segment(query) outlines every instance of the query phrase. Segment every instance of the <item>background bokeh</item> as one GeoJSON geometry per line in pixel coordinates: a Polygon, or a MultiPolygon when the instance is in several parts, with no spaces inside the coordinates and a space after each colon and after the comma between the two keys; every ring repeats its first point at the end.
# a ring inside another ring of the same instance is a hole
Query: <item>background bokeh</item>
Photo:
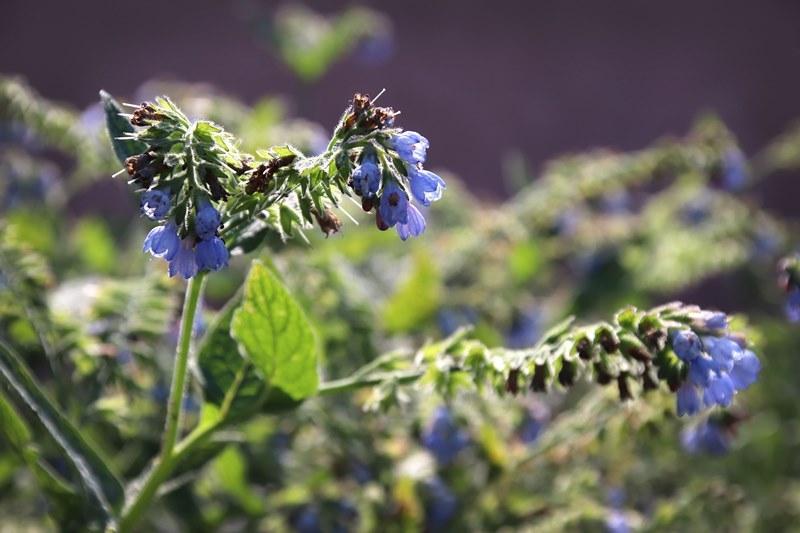
{"type": "MultiPolygon", "coordinates": [[[[747,153],[757,150],[800,114],[800,3],[789,0],[643,2],[632,0],[546,2],[508,1],[494,3],[420,0],[366,3],[388,15],[395,29],[394,51],[385,63],[366,65],[351,56],[338,63],[318,82],[305,88],[268,48],[267,22],[277,3],[248,0],[112,3],[96,0],[69,3],[20,0],[4,0],[0,20],[0,72],[23,74],[44,96],[83,107],[95,101],[99,86],[119,95],[130,95],[144,80],[156,78],[209,83],[250,103],[265,93],[292,94],[296,114],[331,127],[354,89],[375,93],[384,87],[391,91],[391,101],[403,103],[403,119],[436,140],[430,163],[457,172],[477,193],[499,199],[509,191],[499,176],[510,153],[521,153],[535,170],[545,160],[561,153],[603,145],[624,150],[640,148],[663,134],[683,134],[700,111],[714,110],[732,130],[747,153]]],[[[787,176],[758,191],[776,208],[791,209],[792,201],[784,192],[793,182],[787,176]]],[[[311,6],[330,14],[353,2],[329,1],[311,6]]]]}
{"type": "MultiPolygon", "coordinates": [[[[289,409],[278,396],[257,399],[206,452],[183,466],[141,523],[157,531],[485,531],[522,529],[560,531],[789,531],[800,521],[800,405],[796,385],[800,282],[796,201],[800,168],[800,4],[794,1],[742,2],[400,2],[288,4],[273,2],[4,2],[0,8],[0,331],[56,405],[105,456],[118,477],[131,484],[158,456],[185,281],[167,277],[165,263],[142,254],[142,242],[154,224],[140,215],[139,194],[118,170],[128,156],[139,162],[143,146],[115,155],[110,138],[130,128],[107,95],[105,117],[97,90],[135,104],[166,93],[193,119],[212,119],[240,140],[243,153],[289,142],[306,154],[319,154],[354,91],[388,91],[377,104],[403,109],[396,125],[423,133],[432,143],[425,166],[441,174],[448,187],[440,202],[424,210],[425,235],[402,243],[394,231],[376,231],[375,215],[346,200],[338,207],[343,231],[329,237],[308,226],[308,245],[275,219],[248,218],[247,254],[232,256],[228,267],[210,277],[196,322],[198,368],[184,398],[185,430],[198,423],[219,385],[209,367],[242,364],[221,308],[233,298],[257,258],[270,267],[308,317],[318,339],[306,377],[319,375],[324,391],[289,409]],[[628,304],[646,310],[676,299],[730,314],[732,331],[743,334],[764,367],[758,380],[730,405],[683,417],[667,384],[678,386],[677,359],[630,365],[630,328],[622,351],[597,345],[608,323],[631,328],[628,304]],[[577,332],[593,337],[598,361],[568,360],[572,347],[549,354],[550,377],[538,358],[554,340],[577,332]],[[428,368],[423,384],[398,383],[396,372],[428,368]],[[491,362],[492,372],[451,362],[465,354],[491,362]],[[577,318],[574,333],[546,333],[571,314],[577,318]],[[460,331],[467,338],[429,345],[460,331]],[[339,388],[353,378],[352,395],[339,388]]],[[[60,448],[24,405],[0,384],[0,530],[85,530],[104,522],[60,448]],[[55,474],[34,480],[41,465],[55,474]]],[[[327,179],[348,178],[339,166],[327,179]]]]}

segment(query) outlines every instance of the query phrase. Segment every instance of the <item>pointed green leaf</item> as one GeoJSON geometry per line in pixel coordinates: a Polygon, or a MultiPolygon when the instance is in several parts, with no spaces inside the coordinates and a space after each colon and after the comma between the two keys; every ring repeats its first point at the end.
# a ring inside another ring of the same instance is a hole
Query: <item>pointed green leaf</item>
{"type": "Polygon", "coordinates": [[[123,139],[121,138],[134,132],[134,128],[127,119],[119,115],[124,112],[120,105],[108,92],[100,90],[100,96],[105,113],[107,127],[114,151],[119,161],[123,164],[128,157],[142,153],[147,149],[147,145],[143,142],[130,139],[123,139]]]}
{"type": "Polygon", "coordinates": [[[108,517],[114,517],[115,511],[121,508],[124,496],[122,485],[93,447],[82,437],[80,433],[48,398],[35,382],[28,369],[13,350],[4,341],[0,340],[0,382],[7,393],[17,401],[28,406],[39,421],[73,464],[86,488],[108,517]]]}
{"type": "Polygon", "coordinates": [[[250,361],[271,387],[277,388],[293,399],[300,400],[315,393],[318,385],[316,348],[313,330],[304,312],[273,273],[260,262],[254,261],[246,282],[243,303],[234,314],[231,326],[231,335],[238,343],[240,353],[250,361]]]}

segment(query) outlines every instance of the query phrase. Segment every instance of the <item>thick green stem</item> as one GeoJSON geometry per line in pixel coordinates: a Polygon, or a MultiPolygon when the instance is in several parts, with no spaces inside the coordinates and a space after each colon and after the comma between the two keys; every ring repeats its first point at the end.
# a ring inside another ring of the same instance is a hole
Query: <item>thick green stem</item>
{"type": "Polygon", "coordinates": [[[167,410],[167,416],[161,453],[158,461],[148,474],[140,490],[126,508],[120,521],[120,532],[130,531],[154,498],[158,488],[168,477],[176,463],[174,452],[179,432],[182,415],[182,402],[186,385],[186,379],[194,320],[204,284],[204,273],[199,273],[189,281],[185,297],[170,393],[167,410]]]}

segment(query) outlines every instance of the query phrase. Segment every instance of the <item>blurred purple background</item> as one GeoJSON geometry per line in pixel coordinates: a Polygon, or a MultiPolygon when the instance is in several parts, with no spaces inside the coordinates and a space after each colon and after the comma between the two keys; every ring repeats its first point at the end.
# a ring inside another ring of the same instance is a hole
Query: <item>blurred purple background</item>
{"type": "MultiPolygon", "coordinates": [[[[800,4],[797,0],[644,2],[639,0],[465,2],[417,0],[363,3],[386,13],[394,23],[396,52],[386,64],[371,67],[350,58],[335,65],[319,83],[300,93],[298,80],[270,51],[254,29],[261,21],[246,20],[256,2],[234,1],[43,2],[28,0],[4,0],[0,13],[0,73],[23,74],[42,95],[83,107],[94,101],[100,87],[122,96],[129,95],[145,80],[155,77],[187,81],[207,81],[251,103],[265,93],[300,94],[293,113],[332,126],[354,90],[374,93],[384,86],[390,91],[383,102],[403,109],[402,122],[432,138],[430,165],[454,170],[482,196],[501,197],[506,193],[500,170],[503,157],[511,150],[519,150],[537,169],[544,160],[564,152],[603,145],[626,150],[642,147],[663,134],[683,134],[700,111],[715,110],[736,133],[748,154],[755,151],[800,115],[800,4]]],[[[780,182],[761,190],[767,202],[783,206],[780,182]]],[[[326,2],[311,6],[330,13],[347,2],[326,2]]],[[[275,3],[257,3],[267,12],[275,3]]]]}

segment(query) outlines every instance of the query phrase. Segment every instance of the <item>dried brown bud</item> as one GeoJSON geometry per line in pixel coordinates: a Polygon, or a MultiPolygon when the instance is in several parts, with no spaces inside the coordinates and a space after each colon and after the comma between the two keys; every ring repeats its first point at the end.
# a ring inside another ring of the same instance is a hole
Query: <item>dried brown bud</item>
{"type": "Polygon", "coordinates": [[[146,102],[141,104],[141,106],[133,112],[132,117],[130,121],[132,125],[139,126],[147,126],[149,121],[155,121],[163,119],[162,115],[158,114],[153,106],[146,102]]]}
{"type": "Polygon", "coordinates": [[[535,366],[534,375],[530,387],[532,391],[539,392],[547,392],[547,379],[549,372],[547,366],[543,364],[540,364],[535,366]]]}
{"type": "Polygon", "coordinates": [[[257,192],[265,193],[268,189],[269,183],[271,179],[271,173],[268,173],[268,169],[266,165],[260,164],[252,174],[245,187],[246,194],[253,194],[257,192]]]}
{"type": "Polygon", "coordinates": [[[381,231],[385,231],[389,229],[390,226],[384,221],[380,213],[380,210],[376,210],[376,224],[377,228],[381,231]]]}
{"type": "Polygon", "coordinates": [[[353,111],[357,114],[361,114],[369,108],[371,104],[370,96],[366,94],[355,93],[353,98],[352,105],[353,111]]]}
{"type": "Polygon", "coordinates": [[[520,372],[519,369],[511,369],[508,374],[505,387],[507,392],[513,395],[517,395],[519,391],[519,376],[520,372]]]}
{"type": "Polygon", "coordinates": [[[364,197],[363,196],[361,206],[362,204],[362,209],[366,212],[367,212],[371,211],[374,206],[374,198],[370,197],[364,197]]]}
{"type": "Polygon", "coordinates": [[[329,209],[325,209],[321,214],[315,208],[312,212],[316,219],[318,224],[327,237],[332,233],[337,233],[341,227],[341,222],[337,216],[329,209]]]}
{"type": "Polygon", "coordinates": [[[363,125],[368,129],[373,130],[391,126],[393,124],[395,113],[392,108],[374,107],[370,112],[363,125]]]}
{"type": "Polygon", "coordinates": [[[148,152],[144,152],[146,153],[128,157],[125,161],[125,168],[129,175],[134,176],[137,171],[145,166],[150,162],[151,158],[148,152]]]}
{"type": "Polygon", "coordinates": [[[586,360],[590,360],[592,356],[592,344],[587,337],[581,337],[576,343],[575,347],[578,354],[581,359],[586,360]]]}
{"type": "Polygon", "coordinates": [[[625,401],[633,399],[633,396],[631,392],[626,374],[622,374],[617,378],[617,382],[620,398],[623,401],[625,401]]]}
{"type": "Polygon", "coordinates": [[[573,386],[577,372],[577,367],[575,363],[570,361],[562,361],[562,367],[558,375],[558,379],[561,384],[566,387],[573,386]]]}
{"type": "Polygon", "coordinates": [[[206,171],[204,175],[204,180],[210,191],[212,199],[216,201],[221,201],[227,200],[228,194],[220,182],[218,177],[209,171],[206,171]]]}

